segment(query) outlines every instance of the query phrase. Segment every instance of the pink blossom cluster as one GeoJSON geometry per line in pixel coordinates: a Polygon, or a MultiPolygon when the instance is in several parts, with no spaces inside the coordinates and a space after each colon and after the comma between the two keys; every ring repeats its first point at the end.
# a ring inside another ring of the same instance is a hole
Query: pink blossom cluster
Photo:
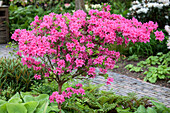
{"type": "Polygon", "coordinates": [[[35,74],[34,77],[34,78],[38,80],[39,79],[41,79],[41,75],[39,75],[35,74]]]}
{"type": "Polygon", "coordinates": [[[154,32],[154,33],[156,37],[156,39],[161,40],[159,41],[163,41],[165,36],[164,35],[162,31],[158,31],[154,32]]]}
{"type": "Polygon", "coordinates": [[[76,84],[77,89],[70,87],[66,88],[66,91],[63,91],[62,94],[59,94],[57,91],[52,93],[52,94],[49,98],[50,102],[54,102],[55,99],[58,104],[60,103],[63,104],[61,103],[65,101],[65,98],[69,98],[74,94],[80,95],[78,94],[84,95],[85,94],[85,90],[82,88],[82,84],[78,83],[79,84],[76,84]]]}
{"type": "Polygon", "coordinates": [[[114,79],[110,77],[107,77],[107,82],[106,83],[107,85],[111,85],[111,81],[112,83],[114,79]]]}

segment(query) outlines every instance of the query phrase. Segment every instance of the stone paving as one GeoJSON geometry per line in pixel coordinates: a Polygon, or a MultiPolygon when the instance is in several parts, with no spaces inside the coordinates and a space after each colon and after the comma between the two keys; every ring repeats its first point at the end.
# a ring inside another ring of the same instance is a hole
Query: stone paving
{"type": "MultiPolygon", "coordinates": [[[[170,88],[160,87],[161,86],[151,84],[140,80],[134,79],[134,78],[119,74],[109,71],[108,74],[109,76],[114,78],[114,83],[113,83],[110,85],[105,85],[100,88],[102,90],[111,90],[115,92],[116,94],[123,95],[127,95],[127,93],[131,93],[132,92],[136,93],[138,97],[148,96],[151,97],[158,99],[158,101],[162,102],[163,103],[168,107],[170,107],[170,88]]],[[[10,48],[6,48],[6,44],[0,44],[0,58],[3,57],[14,58],[9,54],[7,53],[12,52],[12,49],[10,48]]],[[[106,82],[107,81],[103,78],[105,77],[97,76],[93,81],[94,84],[102,84],[106,82]]]]}

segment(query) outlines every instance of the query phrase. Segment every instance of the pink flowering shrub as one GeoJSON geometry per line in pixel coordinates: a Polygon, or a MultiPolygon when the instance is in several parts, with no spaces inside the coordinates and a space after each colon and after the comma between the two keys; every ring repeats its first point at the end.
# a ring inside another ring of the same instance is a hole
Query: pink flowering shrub
{"type": "MultiPolygon", "coordinates": [[[[105,44],[115,44],[120,45],[123,43],[127,44],[129,41],[136,42],[149,42],[151,32],[155,29],[156,30],[158,26],[151,21],[143,24],[134,18],[131,21],[119,15],[109,13],[110,8],[109,6],[105,6],[102,11],[94,10],[90,10],[88,16],[84,11],[80,10],[74,12],[72,16],[69,13],[61,14],[50,13],[49,15],[45,15],[41,20],[37,15],[34,20],[31,24],[32,30],[28,31],[24,29],[20,30],[18,28],[12,36],[12,39],[19,41],[19,51],[18,55],[22,58],[21,62],[29,67],[33,67],[37,71],[44,69],[47,71],[42,75],[35,75],[35,79],[41,79],[41,77],[45,77],[49,79],[56,80],[59,87],[58,92],[54,92],[50,97],[51,102],[54,102],[54,100],[59,103],[61,109],[61,103],[64,102],[65,98],[69,98],[73,94],[84,94],[84,90],[82,89],[82,85],[76,85],[78,89],[71,88],[67,88],[66,92],[61,89],[63,84],[71,79],[75,78],[79,76],[86,76],[90,77],[95,78],[96,74],[96,68],[94,67],[99,67],[100,73],[98,74],[103,75],[107,78],[107,69],[113,69],[116,61],[120,56],[119,52],[105,48],[105,44]],[[35,59],[40,58],[37,60],[35,59]]],[[[162,40],[164,35],[159,32],[157,39],[162,40]]],[[[108,77],[107,85],[112,84],[109,82],[113,82],[113,78],[108,77]]]]}

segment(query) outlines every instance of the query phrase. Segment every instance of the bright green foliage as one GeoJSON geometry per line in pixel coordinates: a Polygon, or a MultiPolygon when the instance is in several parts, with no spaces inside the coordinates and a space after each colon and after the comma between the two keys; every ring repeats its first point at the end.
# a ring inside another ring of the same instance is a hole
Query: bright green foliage
{"type": "Polygon", "coordinates": [[[139,106],[137,110],[138,111],[133,112],[136,113],[169,113],[170,112],[170,108],[165,107],[163,104],[152,101],[151,101],[154,106],[155,107],[150,107],[146,108],[142,105],[139,106]]]}
{"type": "Polygon", "coordinates": [[[139,59],[138,56],[134,54],[135,55],[129,56],[127,60],[136,61],[140,60],[139,59]]]}
{"type": "Polygon", "coordinates": [[[170,78],[170,67],[168,67],[165,65],[159,65],[157,69],[157,67],[149,67],[147,72],[146,70],[144,73],[145,75],[146,73],[146,77],[144,78],[144,82],[145,81],[149,80],[149,82],[154,83],[155,83],[158,78],[161,79],[163,79],[170,78]]]}
{"type": "Polygon", "coordinates": [[[0,100],[0,109],[1,113],[14,113],[15,110],[15,113],[50,113],[52,111],[58,111],[58,106],[54,105],[55,104],[51,105],[49,102],[49,96],[46,94],[40,94],[39,96],[35,96],[31,95],[32,94],[28,92],[26,93],[21,92],[21,94],[17,93],[12,97],[10,99],[8,102],[3,100],[0,100]]]}
{"type": "Polygon", "coordinates": [[[129,64],[125,66],[126,69],[133,72],[139,72],[143,71],[142,68],[142,67],[133,66],[132,64],[129,64]]]}
{"type": "Polygon", "coordinates": [[[74,96],[67,100],[65,102],[62,107],[62,110],[66,112],[65,113],[69,112],[70,113],[80,113],[78,112],[85,113],[119,113],[123,112],[130,113],[134,112],[140,105],[149,106],[153,106],[151,105],[150,105],[148,100],[152,99],[151,98],[145,97],[138,99],[134,93],[132,93],[127,96],[123,96],[117,95],[110,91],[101,91],[98,89],[102,86],[100,85],[94,85],[90,84],[82,88],[85,89],[86,93],[85,95],[81,97],[79,96],[74,96]]]}
{"type": "Polygon", "coordinates": [[[0,61],[0,87],[1,91],[0,95],[2,96],[6,96],[4,97],[9,98],[17,92],[20,91],[29,91],[30,89],[31,84],[33,83],[35,73],[36,74],[43,74],[43,71],[36,72],[31,68],[26,67],[28,66],[23,66],[20,60],[11,59],[1,58],[0,61]]]}
{"type": "Polygon", "coordinates": [[[130,71],[137,72],[139,72],[143,71],[142,68],[146,68],[149,70],[143,73],[147,75],[145,76],[144,81],[148,81],[152,83],[154,83],[158,80],[156,79],[165,79],[170,78],[170,52],[166,53],[168,54],[162,54],[164,53],[160,52],[156,54],[158,55],[156,56],[152,56],[148,57],[145,61],[140,61],[137,65],[137,67],[131,64],[126,65],[125,68],[130,71]]]}

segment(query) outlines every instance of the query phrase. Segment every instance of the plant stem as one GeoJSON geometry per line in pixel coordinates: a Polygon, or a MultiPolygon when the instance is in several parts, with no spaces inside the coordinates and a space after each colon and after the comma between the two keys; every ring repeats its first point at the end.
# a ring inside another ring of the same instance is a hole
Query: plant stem
{"type": "MultiPolygon", "coordinates": [[[[58,83],[58,91],[61,96],[62,93],[62,87],[63,83],[58,83]]],[[[60,109],[59,113],[61,113],[61,103],[59,103],[58,106],[59,110],[60,109]]]]}

